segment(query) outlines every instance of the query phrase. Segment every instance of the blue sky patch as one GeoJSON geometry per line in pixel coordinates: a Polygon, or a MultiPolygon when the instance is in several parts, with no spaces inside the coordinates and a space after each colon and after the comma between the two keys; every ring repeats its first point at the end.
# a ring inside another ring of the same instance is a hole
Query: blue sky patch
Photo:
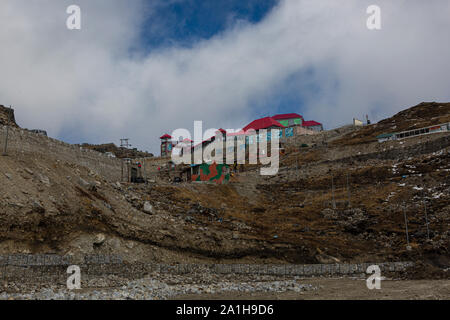
{"type": "Polygon", "coordinates": [[[179,1],[171,1],[158,5],[155,12],[148,18],[142,29],[142,34],[143,40],[149,50],[163,46],[169,46],[175,44],[179,46],[189,46],[198,41],[208,39],[226,30],[238,22],[259,23],[277,4],[279,0],[249,0],[245,1],[239,0],[183,0],[179,1]]]}

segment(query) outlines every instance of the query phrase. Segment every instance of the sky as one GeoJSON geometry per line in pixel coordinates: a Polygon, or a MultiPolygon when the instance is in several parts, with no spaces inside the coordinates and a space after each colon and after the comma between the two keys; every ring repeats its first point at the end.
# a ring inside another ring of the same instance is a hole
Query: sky
{"type": "Polygon", "coordinates": [[[133,146],[159,154],[159,136],[179,128],[185,128],[193,132],[193,121],[202,120],[204,128],[240,128],[257,118],[282,113],[298,112],[307,120],[321,121],[327,129],[350,123],[354,117],[362,119],[367,113],[372,121],[377,121],[424,101],[450,101],[450,1],[389,0],[240,0],[1,0],[0,8],[0,104],[13,105],[20,127],[46,129],[49,135],[70,143],[119,143],[121,138],[128,138],[133,146]],[[81,30],[68,30],[66,8],[73,3],[81,8],[81,30]],[[368,6],[374,4],[381,8],[381,30],[369,30],[366,26],[368,6]]]}

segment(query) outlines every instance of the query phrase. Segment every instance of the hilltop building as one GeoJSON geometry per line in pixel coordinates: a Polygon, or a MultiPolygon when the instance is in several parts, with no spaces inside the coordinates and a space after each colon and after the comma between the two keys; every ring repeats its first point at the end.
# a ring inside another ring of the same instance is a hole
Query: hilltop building
{"type": "Polygon", "coordinates": [[[168,134],[164,134],[164,135],[160,137],[161,143],[161,157],[165,157],[170,156],[172,151],[173,147],[172,137],[168,134]]]}
{"type": "MultiPolygon", "coordinates": [[[[247,125],[238,133],[228,133],[223,129],[218,130],[221,134],[223,141],[224,141],[230,136],[246,136],[246,145],[251,144],[258,141],[260,130],[264,129],[268,131],[267,140],[271,141],[271,134],[270,130],[274,129],[279,131],[279,139],[294,137],[300,135],[309,135],[314,134],[323,130],[323,125],[316,121],[305,121],[303,117],[296,113],[289,113],[287,114],[278,114],[274,116],[257,119],[251,122],[247,125]],[[247,133],[250,129],[255,131],[256,139],[247,133]]],[[[192,141],[182,141],[180,145],[173,141],[171,136],[167,134],[160,137],[161,141],[161,156],[163,157],[171,155],[173,148],[176,144],[184,149],[189,145],[193,151],[197,150],[200,146],[205,147],[212,142],[215,141],[215,136],[209,138],[194,146],[192,146],[192,141]]]]}

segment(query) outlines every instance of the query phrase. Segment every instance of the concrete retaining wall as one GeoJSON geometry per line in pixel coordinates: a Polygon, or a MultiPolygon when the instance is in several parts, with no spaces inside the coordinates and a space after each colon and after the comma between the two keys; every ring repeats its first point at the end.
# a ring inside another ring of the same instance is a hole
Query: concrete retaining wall
{"type": "MultiPolygon", "coordinates": [[[[91,276],[96,275],[119,275],[123,277],[138,278],[153,272],[175,274],[205,273],[222,274],[259,275],[294,276],[326,276],[341,275],[364,274],[370,265],[378,265],[382,271],[402,271],[415,264],[410,262],[367,263],[349,264],[330,264],[296,265],[287,264],[283,265],[239,264],[179,264],[175,265],[163,264],[123,263],[119,256],[99,256],[85,257],[84,262],[79,264],[82,274],[91,276]]],[[[50,276],[67,278],[66,270],[69,265],[76,264],[70,256],[42,255],[10,255],[8,256],[0,256],[0,280],[19,280],[25,277],[38,279],[50,276]]]]}

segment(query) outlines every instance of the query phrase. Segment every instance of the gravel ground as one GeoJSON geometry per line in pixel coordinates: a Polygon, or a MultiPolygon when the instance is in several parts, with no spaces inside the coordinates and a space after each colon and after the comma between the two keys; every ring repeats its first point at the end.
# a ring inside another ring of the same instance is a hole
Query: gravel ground
{"type": "Polygon", "coordinates": [[[236,299],[263,299],[365,299],[369,300],[378,299],[441,299],[448,300],[450,296],[450,279],[432,280],[402,280],[397,277],[393,280],[387,279],[381,282],[381,290],[369,290],[366,285],[365,277],[311,278],[250,274],[252,275],[203,273],[177,274],[154,272],[137,279],[131,279],[120,275],[104,274],[93,274],[85,275],[81,280],[82,290],[68,290],[66,286],[67,275],[61,275],[55,279],[40,277],[33,277],[17,279],[13,281],[0,280],[0,300],[154,300],[177,299],[200,300],[206,299],[210,300],[219,299],[231,300],[236,299]]]}
{"type": "Polygon", "coordinates": [[[188,300],[450,300],[450,280],[388,280],[382,281],[380,289],[368,290],[365,279],[345,278],[314,278],[306,280],[310,284],[318,289],[298,292],[289,291],[277,293],[271,292],[261,292],[249,293],[239,292],[231,294],[227,293],[213,294],[187,295],[176,296],[175,299],[188,300]]]}
{"type": "Polygon", "coordinates": [[[0,300],[122,300],[126,299],[139,300],[157,300],[172,299],[178,296],[189,295],[242,293],[240,294],[263,293],[303,292],[316,289],[315,287],[296,278],[283,279],[266,276],[238,277],[220,277],[208,274],[204,275],[184,276],[176,275],[155,275],[140,279],[129,281],[123,286],[107,287],[109,281],[86,281],[88,286],[79,290],[69,290],[62,285],[54,285],[50,284],[38,285],[19,283],[11,283],[7,284],[4,292],[0,293],[0,300]],[[97,284],[105,287],[92,287],[97,284]]]}

